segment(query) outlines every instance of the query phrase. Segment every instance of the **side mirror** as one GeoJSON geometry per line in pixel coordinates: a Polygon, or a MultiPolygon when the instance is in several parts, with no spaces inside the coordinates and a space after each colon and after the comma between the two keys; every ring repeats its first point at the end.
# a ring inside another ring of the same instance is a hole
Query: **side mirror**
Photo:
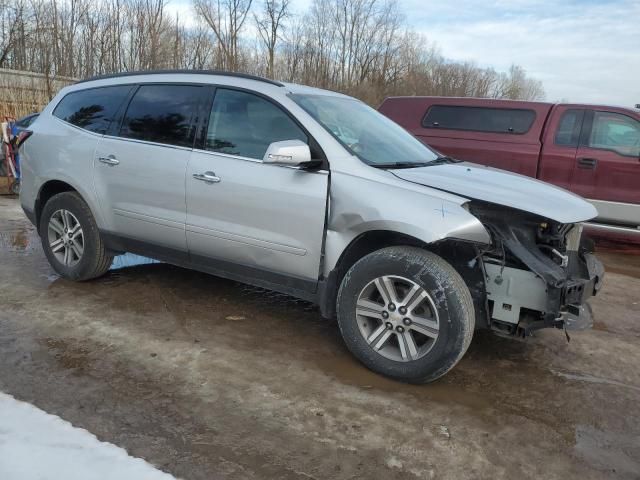
{"type": "Polygon", "coordinates": [[[287,166],[304,166],[311,163],[311,154],[309,146],[300,140],[285,140],[271,143],[268,148],[263,158],[263,163],[287,166]]]}

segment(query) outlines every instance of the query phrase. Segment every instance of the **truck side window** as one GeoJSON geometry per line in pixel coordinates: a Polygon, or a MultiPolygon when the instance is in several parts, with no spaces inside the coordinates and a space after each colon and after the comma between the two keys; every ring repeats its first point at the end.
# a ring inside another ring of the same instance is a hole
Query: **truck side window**
{"type": "Polygon", "coordinates": [[[621,155],[635,157],[640,157],[640,122],[626,115],[614,112],[596,111],[594,114],[593,124],[588,146],[594,148],[613,150],[621,155]]]}
{"type": "Polygon", "coordinates": [[[433,128],[509,134],[524,134],[528,132],[536,118],[535,110],[513,108],[477,107],[465,106],[434,105],[429,108],[422,122],[422,126],[426,128],[433,128]]]}
{"type": "Polygon", "coordinates": [[[555,140],[555,145],[576,147],[578,146],[584,116],[584,109],[568,109],[562,116],[556,133],[555,140]]]}
{"type": "Polygon", "coordinates": [[[259,96],[245,92],[219,88],[216,92],[210,116],[206,141],[206,150],[261,160],[270,144],[278,141],[299,139],[307,144],[309,139],[303,130],[279,107],[273,103],[259,96]]]}

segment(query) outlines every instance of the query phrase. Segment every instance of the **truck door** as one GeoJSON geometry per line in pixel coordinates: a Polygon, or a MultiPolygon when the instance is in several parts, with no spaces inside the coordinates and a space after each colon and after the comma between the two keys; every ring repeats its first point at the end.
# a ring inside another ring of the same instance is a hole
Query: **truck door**
{"type": "Polygon", "coordinates": [[[640,150],[640,121],[624,113],[604,110],[589,110],[586,116],[580,144],[577,150],[576,161],[570,189],[588,199],[592,200],[599,212],[599,219],[610,222],[633,225],[640,225],[640,150]]]}
{"type": "Polygon", "coordinates": [[[539,179],[571,190],[571,183],[576,160],[578,146],[586,110],[582,108],[576,108],[568,106],[558,106],[554,110],[546,126],[540,160],[538,174],[539,179]]]}

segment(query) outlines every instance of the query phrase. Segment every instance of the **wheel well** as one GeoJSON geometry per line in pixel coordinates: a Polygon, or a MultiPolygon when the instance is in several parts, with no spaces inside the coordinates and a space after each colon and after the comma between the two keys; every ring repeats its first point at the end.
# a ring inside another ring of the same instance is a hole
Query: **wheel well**
{"type": "Polygon", "coordinates": [[[391,231],[384,231],[382,230],[365,232],[354,239],[345,249],[342,253],[335,266],[323,283],[320,293],[320,306],[321,314],[327,318],[331,318],[335,317],[336,311],[336,301],[338,290],[343,279],[348,270],[359,260],[365,256],[377,250],[392,246],[416,246],[422,248],[428,248],[427,244],[414,237],[391,231]]]}
{"type": "Polygon", "coordinates": [[[476,325],[478,329],[487,326],[487,317],[486,292],[484,286],[484,275],[481,262],[477,261],[478,251],[473,243],[451,239],[446,239],[430,244],[424,242],[414,237],[391,231],[371,231],[360,235],[350,243],[340,257],[334,269],[325,280],[319,295],[321,314],[327,318],[334,318],[336,313],[336,301],[339,288],[345,274],[358,260],[375,251],[384,248],[394,246],[412,246],[426,249],[440,256],[453,266],[460,274],[471,291],[476,312],[476,325]]]}
{"type": "Polygon", "coordinates": [[[57,194],[68,191],[77,191],[72,186],[65,182],[57,180],[52,180],[45,183],[41,188],[35,203],[36,227],[39,229],[41,214],[44,207],[50,198],[57,194]]]}
{"type": "Polygon", "coordinates": [[[395,232],[389,231],[370,231],[362,234],[354,239],[344,251],[338,261],[335,268],[339,274],[338,280],[341,282],[347,271],[359,260],[365,256],[377,250],[392,246],[415,246],[423,248],[428,248],[427,244],[413,237],[395,232]]]}

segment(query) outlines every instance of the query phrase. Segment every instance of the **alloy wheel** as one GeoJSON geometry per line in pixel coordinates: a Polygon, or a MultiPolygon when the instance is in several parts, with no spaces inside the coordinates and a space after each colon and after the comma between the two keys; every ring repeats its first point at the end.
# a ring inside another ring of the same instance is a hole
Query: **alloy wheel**
{"type": "Polygon", "coordinates": [[[357,299],[356,316],[360,333],[372,349],[381,355],[391,360],[405,362],[417,360],[427,354],[436,342],[439,332],[439,316],[433,300],[426,290],[413,281],[402,276],[380,276],[368,283],[362,290],[357,299]]]}
{"type": "Polygon", "coordinates": [[[51,251],[59,262],[68,267],[73,267],[81,260],[84,250],[84,237],[82,228],[77,218],[69,210],[61,209],[54,212],[49,219],[48,228],[48,240],[51,251]]]}

